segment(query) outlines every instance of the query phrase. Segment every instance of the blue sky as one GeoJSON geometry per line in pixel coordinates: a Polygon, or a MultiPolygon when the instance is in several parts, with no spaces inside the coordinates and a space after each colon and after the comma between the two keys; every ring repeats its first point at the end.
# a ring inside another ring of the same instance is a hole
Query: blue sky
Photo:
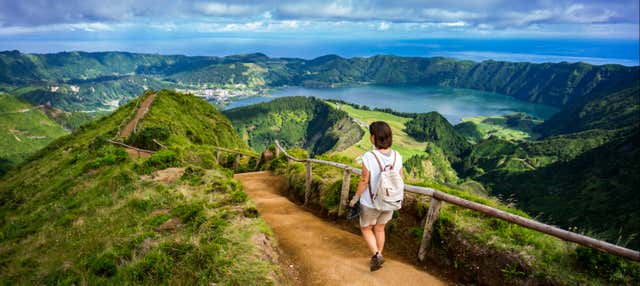
{"type": "MultiPolygon", "coordinates": [[[[119,49],[150,52],[198,54],[215,52],[197,46],[222,44],[229,53],[233,53],[233,42],[241,53],[248,49],[259,49],[259,44],[280,43],[284,48],[289,44],[302,47],[325,43],[347,43],[356,39],[385,43],[421,39],[461,39],[487,41],[510,39],[535,39],[543,41],[562,40],[585,40],[600,43],[627,43],[632,50],[637,45],[639,34],[639,0],[606,1],[546,0],[518,1],[496,0],[444,1],[287,1],[199,1],[177,0],[67,0],[0,0],[0,49],[18,49],[30,52],[53,52],[63,50],[106,50],[119,49]],[[140,44],[145,42],[158,46],[141,49],[140,44]],[[193,50],[188,49],[188,42],[193,42],[193,50]]],[[[470,50],[465,52],[501,53],[500,49],[489,51],[470,50]]],[[[630,50],[626,58],[637,58],[630,50]]],[[[588,53],[586,57],[599,57],[588,53]]],[[[525,54],[529,51],[516,51],[525,54]]],[[[569,56],[581,56],[577,53],[569,56]]]]}

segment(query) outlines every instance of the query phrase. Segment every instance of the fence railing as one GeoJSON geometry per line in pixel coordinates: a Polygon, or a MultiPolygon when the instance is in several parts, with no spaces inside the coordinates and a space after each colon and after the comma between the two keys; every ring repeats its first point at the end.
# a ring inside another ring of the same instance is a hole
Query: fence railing
{"type": "Polygon", "coordinates": [[[222,152],[225,152],[235,154],[234,162],[232,166],[232,170],[237,170],[238,166],[239,166],[241,157],[244,156],[256,158],[256,163],[255,167],[257,168],[259,165],[261,160],[261,156],[256,154],[250,153],[245,151],[229,149],[227,148],[214,146],[213,148],[217,150],[216,158],[217,162],[221,162],[221,156],[222,152]]]}
{"type": "Polygon", "coordinates": [[[129,145],[125,144],[125,143],[109,139],[106,141],[112,144],[120,146],[134,150],[138,152],[138,156],[140,156],[140,153],[150,154],[151,155],[157,152],[155,151],[147,150],[139,148],[129,145]]]}
{"type": "MultiPolygon", "coordinates": [[[[462,207],[480,212],[489,216],[497,218],[546,234],[554,236],[563,240],[572,242],[604,252],[624,257],[636,261],[640,261],[640,252],[576,233],[568,231],[530,219],[503,211],[489,206],[474,202],[430,188],[411,185],[405,185],[405,191],[418,194],[426,195],[432,197],[425,222],[424,226],[424,230],[418,254],[419,260],[424,260],[428,248],[430,244],[433,231],[433,226],[439,216],[441,206],[443,202],[450,203],[462,207]]],[[[308,203],[311,190],[312,172],[312,165],[313,163],[331,166],[344,170],[338,214],[341,217],[344,213],[349,193],[350,179],[351,173],[361,175],[362,170],[343,164],[329,161],[313,159],[304,159],[296,158],[288,154],[276,139],[276,157],[280,151],[291,161],[300,162],[304,163],[306,168],[305,185],[305,196],[304,205],[308,203]]]]}

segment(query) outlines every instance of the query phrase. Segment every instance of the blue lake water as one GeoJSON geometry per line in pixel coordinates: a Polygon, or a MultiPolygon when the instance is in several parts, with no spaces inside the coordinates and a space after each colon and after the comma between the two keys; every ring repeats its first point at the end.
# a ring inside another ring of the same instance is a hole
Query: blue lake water
{"type": "Polygon", "coordinates": [[[453,124],[458,124],[463,117],[499,115],[520,112],[544,119],[549,118],[560,109],[551,106],[527,102],[496,93],[474,90],[442,87],[365,85],[352,87],[317,89],[297,87],[292,87],[274,90],[268,97],[255,97],[239,99],[229,104],[227,109],[269,101],[275,98],[291,96],[312,96],[324,99],[338,99],[370,107],[387,108],[403,112],[414,112],[419,113],[424,112],[437,111],[453,124]]]}

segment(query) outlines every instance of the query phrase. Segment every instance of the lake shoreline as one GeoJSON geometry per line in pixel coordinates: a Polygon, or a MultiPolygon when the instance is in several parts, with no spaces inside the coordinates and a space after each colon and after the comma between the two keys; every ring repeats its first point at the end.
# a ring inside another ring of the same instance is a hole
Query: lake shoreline
{"type": "Polygon", "coordinates": [[[536,118],[547,119],[562,109],[544,104],[530,102],[506,95],[478,90],[435,86],[407,85],[387,85],[364,83],[365,84],[342,85],[338,87],[316,88],[310,88],[298,86],[289,86],[270,89],[267,96],[261,96],[247,97],[231,101],[223,110],[270,101],[276,98],[294,96],[311,96],[322,99],[336,99],[360,105],[365,105],[371,108],[389,108],[399,112],[416,113],[423,113],[436,111],[443,115],[452,124],[458,124],[465,118],[480,116],[497,116],[518,113],[523,113],[536,118]]]}

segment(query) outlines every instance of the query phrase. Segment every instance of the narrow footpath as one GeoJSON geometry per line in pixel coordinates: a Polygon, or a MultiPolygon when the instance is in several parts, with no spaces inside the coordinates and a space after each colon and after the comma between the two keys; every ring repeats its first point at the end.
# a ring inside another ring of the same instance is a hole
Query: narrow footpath
{"type": "MultiPolygon", "coordinates": [[[[157,94],[153,93],[146,98],[137,109],[135,114],[133,118],[120,130],[118,137],[122,138],[126,138],[132,134],[135,131],[140,120],[144,118],[155,98],[157,94]]],[[[152,153],[145,151],[132,148],[122,145],[122,147],[126,150],[131,159],[145,158],[151,156],[152,153]]]]}
{"type": "Polygon", "coordinates": [[[344,230],[316,216],[290,201],[279,193],[286,184],[286,178],[279,176],[275,176],[268,172],[247,173],[237,174],[233,177],[241,182],[245,191],[256,205],[261,215],[273,230],[280,246],[299,271],[303,285],[409,285],[414,286],[421,285],[446,285],[442,280],[410,264],[395,260],[387,255],[383,268],[375,272],[369,272],[369,252],[363,240],[360,236],[344,230]]]}
{"type": "Polygon", "coordinates": [[[126,138],[134,132],[136,128],[138,123],[145,115],[147,113],[157,94],[154,93],[150,95],[142,102],[133,118],[129,121],[127,125],[124,126],[120,132],[119,137],[126,138]]]}

